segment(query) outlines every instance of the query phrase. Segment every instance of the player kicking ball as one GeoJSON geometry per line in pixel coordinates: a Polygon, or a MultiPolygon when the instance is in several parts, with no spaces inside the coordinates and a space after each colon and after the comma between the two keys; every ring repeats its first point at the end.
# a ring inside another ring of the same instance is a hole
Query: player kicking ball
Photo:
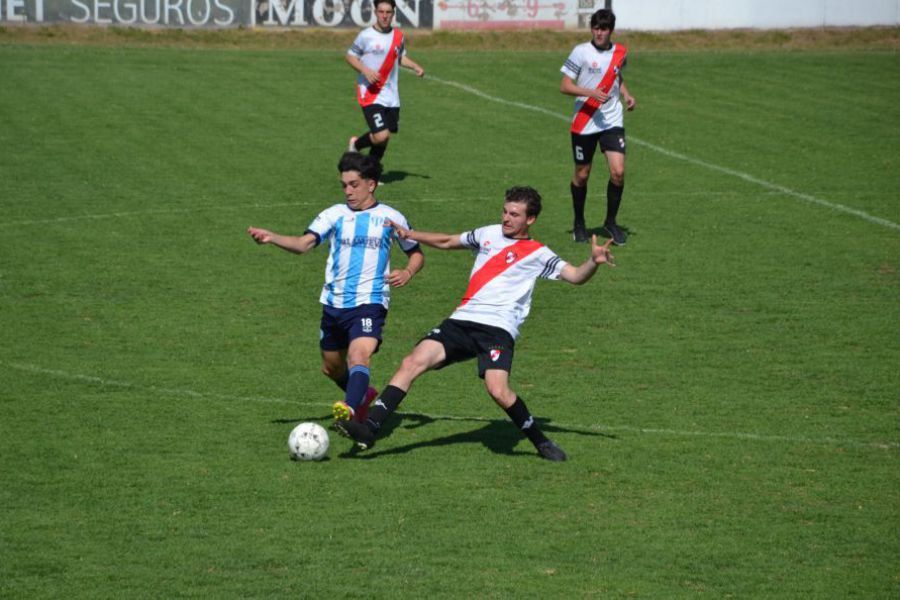
{"type": "Polygon", "coordinates": [[[593,235],[590,258],[577,267],[567,263],[546,246],[530,238],[529,230],[541,212],[541,195],[531,187],[514,187],[506,191],[501,223],[457,234],[412,231],[396,222],[390,223],[400,240],[410,240],[439,249],[469,249],[476,254],[467,289],[460,304],[450,317],[429,332],[404,359],[388,385],[371,406],[365,421],[336,421],[336,429],[362,449],[371,448],[383,423],[399,406],[415,380],[425,372],[475,358],[488,393],[536,448],[540,456],[551,461],[566,461],[566,453],[541,431],[522,398],[510,388],[509,379],[513,360],[515,339],[530,309],[532,293],[537,279],[562,280],[579,286],[591,279],[600,265],[616,266],[609,249],[612,239],[600,246],[593,235]]]}
{"type": "Polygon", "coordinates": [[[383,167],[374,157],[348,152],[341,157],[338,168],[345,201],[320,212],[301,236],[282,235],[262,228],[248,227],[248,234],[260,245],[271,244],[295,254],[306,254],[327,240],[330,247],[325,270],[325,281],[320,296],[322,307],[319,343],[322,359],[322,372],[344,391],[344,400],[334,403],[333,412],[336,419],[363,419],[368,406],[377,393],[369,384],[371,358],[379,349],[387,316],[392,287],[404,287],[424,265],[424,256],[415,241],[400,240],[398,244],[408,258],[405,268],[391,270],[390,257],[395,238],[384,222],[408,222],[403,214],[374,198],[383,167]]]}

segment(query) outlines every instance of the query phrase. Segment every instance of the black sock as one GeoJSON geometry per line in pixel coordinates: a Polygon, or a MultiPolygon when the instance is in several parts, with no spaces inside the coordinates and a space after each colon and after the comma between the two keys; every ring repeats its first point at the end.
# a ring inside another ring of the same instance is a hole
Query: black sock
{"type": "Polygon", "coordinates": [[[505,410],[509,417],[514,423],[528,438],[536,447],[548,440],[539,427],[529,411],[523,400],[517,396],[515,403],[505,410]]]}
{"type": "Polygon", "coordinates": [[[359,136],[355,142],[354,146],[357,151],[360,151],[373,145],[372,144],[369,132],[365,132],[365,133],[359,136]]]}
{"type": "Polygon", "coordinates": [[[395,386],[388,385],[370,406],[366,422],[373,430],[377,432],[386,420],[397,408],[405,397],[406,392],[395,386]]]}
{"type": "Polygon", "coordinates": [[[612,224],[616,224],[616,218],[622,198],[624,188],[624,184],[621,186],[617,186],[610,180],[607,187],[607,213],[605,223],[612,224]]]}
{"type": "Polygon", "coordinates": [[[586,200],[587,190],[587,186],[579,187],[572,183],[570,183],[570,190],[572,198],[575,223],[583,225],[585,222],[584,211],[586,200]]]}
{"type": "Polygon", "coordinates": [[[381,162],[383,158],[387,147],[387,143],[379,145],[373,144],[369,153],[370,155],[375,157],[381,162]]]}
{"type": "Polygon", "coordinates": [[[335,384],[342,390],[346,392],[347,387],[349,380],[349,372],[345,371],[340,379],[334,380],[335,384]]]}

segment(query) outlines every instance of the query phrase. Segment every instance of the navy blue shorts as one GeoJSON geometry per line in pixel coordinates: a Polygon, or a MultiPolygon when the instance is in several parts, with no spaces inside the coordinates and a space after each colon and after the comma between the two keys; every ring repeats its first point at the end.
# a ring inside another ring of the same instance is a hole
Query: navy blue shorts
{"type": "Polygon", "coordinates": [[[336,308],[324,305],[320,328],[320,349],[330,351],[344,350],[348,348],[351,341],[360,337],[368,337],[377,338],[379,348],[382,340],[382,331],[387,317],[387,310],[382,304],[367,304],[352,308],[336,308]]]}

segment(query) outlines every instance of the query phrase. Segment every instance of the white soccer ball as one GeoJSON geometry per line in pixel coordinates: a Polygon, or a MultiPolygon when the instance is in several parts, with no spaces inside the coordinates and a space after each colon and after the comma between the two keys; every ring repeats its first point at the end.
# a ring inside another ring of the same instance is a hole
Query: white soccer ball
{"type": "Polygon", "coordinates": [[[295,460],[312,461],[320,460],[325,457],[329,446],[329,438],[327,432],[321,425],[311,422],[305,422],[296,426],[289,435],[288,444],[291,458],[295,460]]]}

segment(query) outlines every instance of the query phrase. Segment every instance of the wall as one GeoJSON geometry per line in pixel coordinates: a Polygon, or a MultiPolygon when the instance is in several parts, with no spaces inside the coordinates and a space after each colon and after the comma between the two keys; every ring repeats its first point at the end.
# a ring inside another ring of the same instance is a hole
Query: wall
{"type": "Polygon", "coordinates": [[[842,26],[900,25],[900,0],[617,0],[612,4],[617,17],[617,28],[637,30],[721,29],[726,28],[773,28],[842,26]]]}

